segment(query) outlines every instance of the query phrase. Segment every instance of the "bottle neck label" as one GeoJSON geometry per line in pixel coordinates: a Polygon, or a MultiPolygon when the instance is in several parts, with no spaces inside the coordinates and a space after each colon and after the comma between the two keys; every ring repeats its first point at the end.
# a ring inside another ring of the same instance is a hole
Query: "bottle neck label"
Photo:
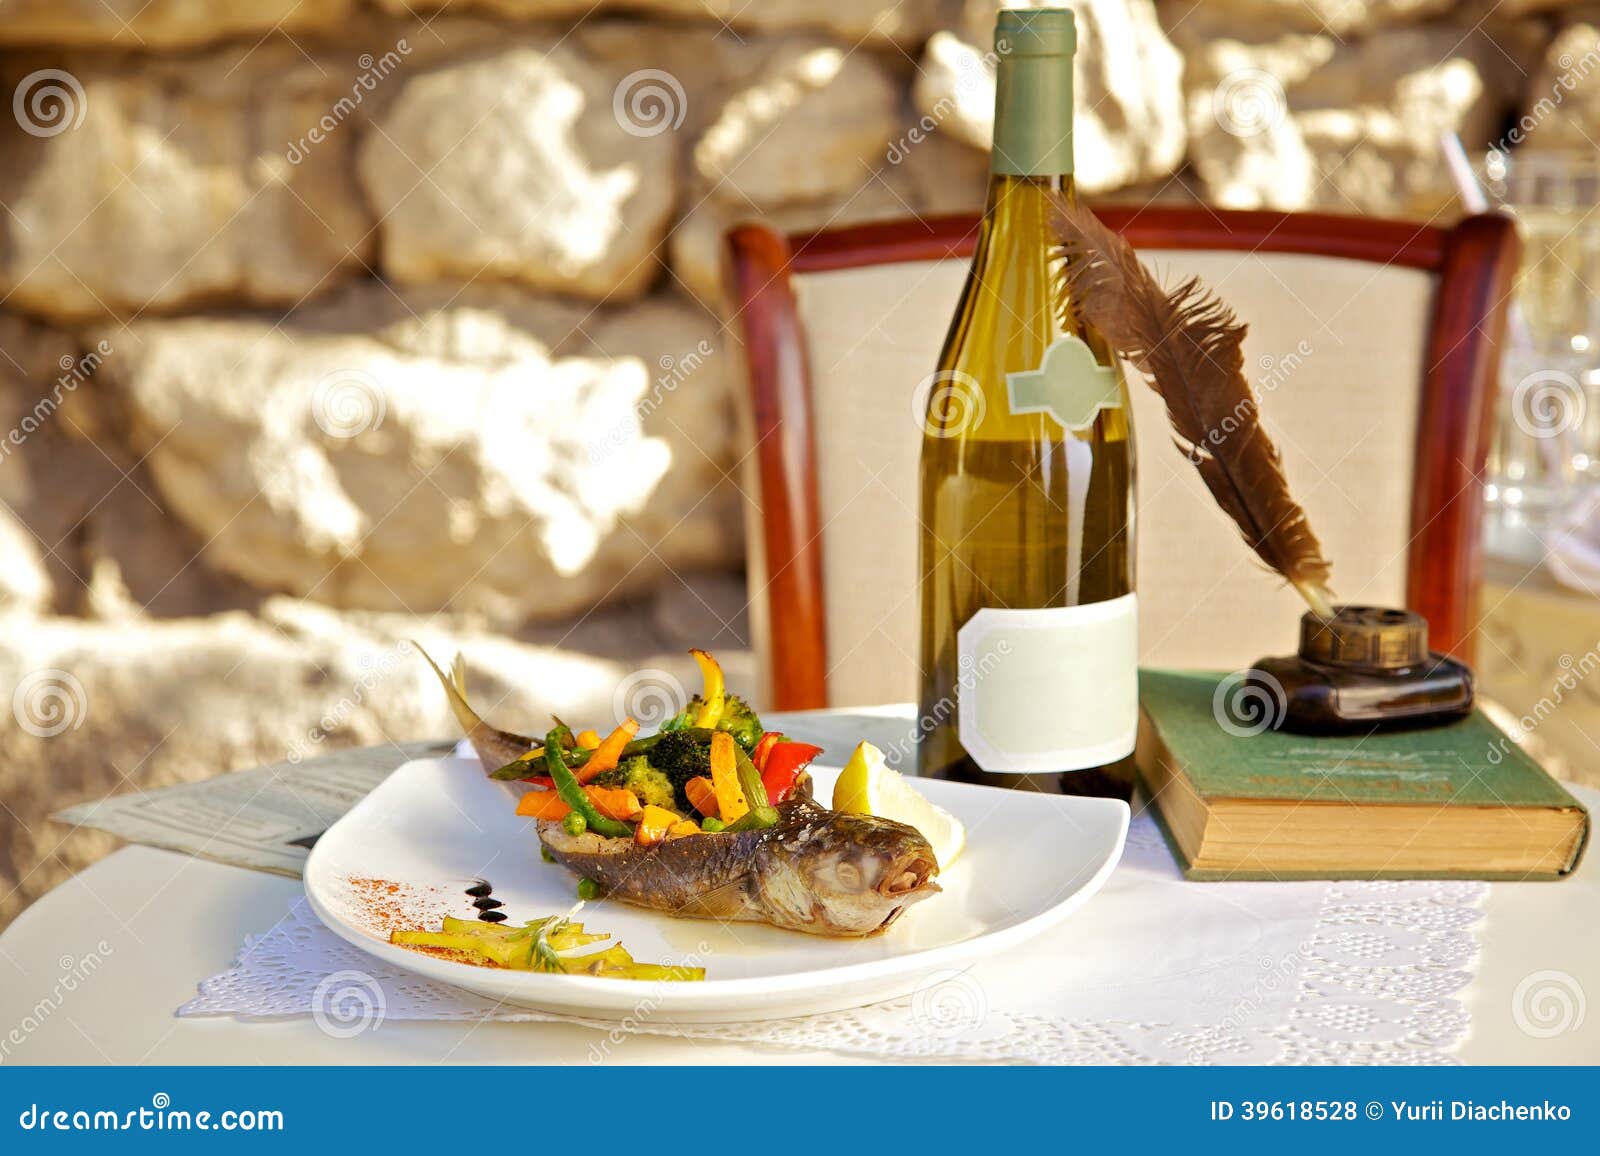
{"type": "Polygon", "coordinates": [[[1048,346],[1037,369],[1006,374],[1008,406],[1012,414],[1047,413],[1068,430],[1081,433],[1090,429],[1101,411],[1121,409],[1120,380],[1114,368],[1100,364],[1090,347],[1075,334],[1062,334],[1048,346]]]}
{"type": "Polygon", "coordinates": [[[997,67],[995,116],[991,162],[992,173],[1020,176],[1040,176],[1069,175],[1073,173],[1073,79],[1071,55],[1020,55],[1003,58],[997,67]]]}

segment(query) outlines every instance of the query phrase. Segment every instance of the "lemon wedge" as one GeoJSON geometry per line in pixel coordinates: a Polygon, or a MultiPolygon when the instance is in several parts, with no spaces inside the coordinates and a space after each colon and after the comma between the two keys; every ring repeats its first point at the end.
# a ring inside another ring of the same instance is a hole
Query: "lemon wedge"
{"type": "Polygon", "coordinates": [[[911,781],[888,766],[881,750],[863,740],[855,749],[836,782],[832,797],[832,809],[855,814],[868,814],[901,822],[916,828],[932,845],[940,870],[947,869],[963,850],[966,839],[965,827],[955,816],[930,801],[913,786],[911,781]]]}

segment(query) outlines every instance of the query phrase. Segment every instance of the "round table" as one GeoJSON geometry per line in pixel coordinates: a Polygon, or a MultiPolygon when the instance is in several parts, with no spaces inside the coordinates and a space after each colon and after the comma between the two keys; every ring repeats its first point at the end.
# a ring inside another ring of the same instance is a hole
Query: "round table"
{"type": "MultiPolygon", "coordinates": [[[[266,932],[302,892],[301,882],[145,847],[129,847],[111,855],[40,899],[0,937],[0,1063],[219,1064],[590,1063],[590,1047],[606,1037],[587,1028],[547,1023],[386,1022],[349,1040],[330,1037],[308,1017],[271,1022],[175,1017],[174,1010],[195,995],[197,983],[230,967],[245,937],[266,932]],[[64,969],[92,953],[102,960],[64,999],[58,991],[64,969]]],[[[1575,980],[1581,993],[1600,998],[1600,854],[1590,854],[1574,876],[1558,883],[1492,884],[1478,932],[1483,947],[1473,982],[1462,997],[1472,1016],[1472,1032],[1457,1054],[1468,1063],[1600,1064],[1600,1009],[1557,1036],[1536,1039],[1518,1028],[1512,1014],[1513,994],[1527,977],[1541,971],[1561,972],[1575,980]]],[[[634,1035],[614,1056],[631,1063],[851,1063],[836,1054],[759,1049],[737,1044],[634,1035]]],[[[1600,790],[1573,788],[1592,813],[1600,810],[1600,790]]]]}

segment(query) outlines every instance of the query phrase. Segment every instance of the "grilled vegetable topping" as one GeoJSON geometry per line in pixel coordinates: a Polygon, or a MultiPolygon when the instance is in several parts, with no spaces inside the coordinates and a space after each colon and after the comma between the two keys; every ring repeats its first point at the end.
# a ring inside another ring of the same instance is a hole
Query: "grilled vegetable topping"
{"type": "Polygon", "coordinates": [[[565,762],[562,753],[562,746],[567,734],[567,727],[559,726],[547,734],[545,745],[546,766],[560,798],[586,821],[587,829],[606,837],[628,836],[632,833],[626,823],[608,818],[601,814],[565,762]]]}

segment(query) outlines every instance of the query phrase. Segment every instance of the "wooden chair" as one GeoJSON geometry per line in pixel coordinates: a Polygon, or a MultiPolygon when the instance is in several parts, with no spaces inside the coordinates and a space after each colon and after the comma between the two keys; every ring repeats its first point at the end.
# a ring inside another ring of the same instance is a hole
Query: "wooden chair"
{"type": "MultiPolygon", "coordinates": [[[[1104,209],[1099,213],[1168,279],[1198,274],[1247,321],[1246,361],[1293,486],[1334,565],[1333,587],[1343,601],[1409,605],[1429,618],[1434,647],[1470,660],[1480,559],[1481,482],[1494,417],[1499,343],[1518,250],[1512,224],[1498,216],[1469,217],[1450,229],[1367,218],[1196,208],[1104,209]]],[[[748,523],[753,626],[769,704],[784,710],[914,700],[917,694],[917,462],[922,430],[913,395],[933,368],[974,246],[977,219],[964,217],[874,224],[787,238],[761,225],[742,225],[729,234],[733,281],[748,366],[754,439],[748,523]]],[[[1155,392],[1135,382],[1141,660],[1148,665],[1239,669],[1263,654],[1292,652],[1302,603],[1254,559],[1177,448],[1155,392]]]]}

